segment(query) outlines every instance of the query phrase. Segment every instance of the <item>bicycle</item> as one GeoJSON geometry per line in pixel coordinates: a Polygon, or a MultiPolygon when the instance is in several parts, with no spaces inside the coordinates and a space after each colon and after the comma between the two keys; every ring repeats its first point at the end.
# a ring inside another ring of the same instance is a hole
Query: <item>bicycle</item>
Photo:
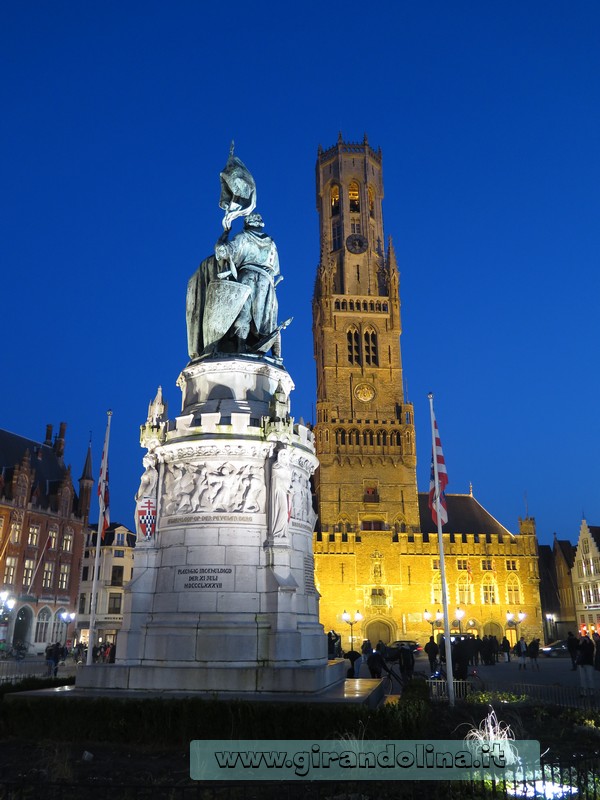
{"type": "MultiPolygon", "coordinates": [[[[463,697],[472,692],[479,692],[484,690],[485,686],[481,676],[474,667],[468,666],[467,679],[462,679],[454,677],[454,681],[455,695],[459,697],[463,697]]],[[[447,681],[447,674],[443,667],[439,665],[436,671],[430,677],[429,681],[447,681]]]]}
{"type": "Polygon", "coordinates": [[[383,669],[386,674],[383,679],[384,683],[384,689],[386,696],[392,694],[397,694],[398,692],[394,692],[395,687],[401,692],[406,686],[407,682],[418,680],[428,681],[430,676],[426,673],[418,671],[414,671],[408,675],[405,676],[395,671],[391,665],[387,661],[383,669]]]}

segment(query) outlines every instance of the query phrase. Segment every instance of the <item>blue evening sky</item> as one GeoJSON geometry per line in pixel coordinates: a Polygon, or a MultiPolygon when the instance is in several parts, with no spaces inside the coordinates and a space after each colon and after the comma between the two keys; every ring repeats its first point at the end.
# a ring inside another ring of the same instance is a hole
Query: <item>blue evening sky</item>
{"type": "Polygon", "coordinates": [[[284,281],[279,288],[280,318],[295,317],[282,342],[285,364],[296,384],[291,406],[294,417],[314,418],[315,386],[310,301],[319,254],[314,171],[318,145],[333,146],[340,130],[347,141],[361,141],[365,132],[384,157],[386,235],[392,235],[401,271],[402,349],[408,397],[415,405],[419,489],[428,489],[430,444],[427,392],[433,391],[452,492],[469,492],[513,532],[526,511],[536,518],[540,542],[551,542],[553,532],[575,541],[583,512],[590,523],[600,525],[599,451],[600,59],[600,5],[596,2],[364,2],[281,4],[259,2],[6,2],[0,6],[1,299],[3,336],[0,427],[41,441],[47,423],[67,422],[67,459],[80,477],[90,431],[97,477],[108,407],[113,409],[110,468],[112,519],[133,526],[133,499],[142,470],[138,428],[160,383],[174,417],[181,406],[175,379],[187,362],[184,306],[187,280],[221,234],[218,172],[225,164],[231,139],[258,182],[258,207],[278,245],[284,281]]]}

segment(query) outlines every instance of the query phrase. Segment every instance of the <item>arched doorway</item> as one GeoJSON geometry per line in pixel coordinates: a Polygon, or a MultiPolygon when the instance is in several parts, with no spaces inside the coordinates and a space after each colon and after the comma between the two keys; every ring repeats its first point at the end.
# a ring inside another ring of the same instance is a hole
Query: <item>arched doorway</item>
{"type": "Polygon", "coordinates": [[[381,619],[374,619],[367,624],[365,632],[366,636],[374,647],[380,640],[385,644],[389,644],[392,639],[392,628],[389,623],[381,619]]]}
{"type": "Polygon", "coordinates": [[[493,622],[487,622],[484,626],[484,635],[491,636],[495,636],[500,642],[505,633],[499,623],[493,622]]]}
{"type": "Polygon", "coordinates": [[[32,637],[33,612],[28,606],[24,606],[19,609],[16,617],[14,630],[13,633],[13,645],[17,642],[22,642],[28,644],[32,642],[32,637]]]}

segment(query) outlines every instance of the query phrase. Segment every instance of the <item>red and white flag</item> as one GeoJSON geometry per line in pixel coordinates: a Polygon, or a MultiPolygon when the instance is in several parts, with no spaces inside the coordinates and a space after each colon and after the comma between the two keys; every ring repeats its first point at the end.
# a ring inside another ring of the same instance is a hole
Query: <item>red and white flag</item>
{"type": "Polygon", "coordinates": [[[437,424],[434,416],[433,421],[435,436],[435,447],[432,455],[429,500],[429,507],[431,511],[433,521],[437,526],[438,522],[436,496],[439,496],[439,503],[440,517],[442,526],[448,522],[447,506],[445,494],[445,490],[448,483],[448,477],[437,424]],[[434,458],[437,466],[437,472],[438,486],[436,487],[435,477],[434,458]]]}
{"type": "Polygon", "coordinates": [[[98,492],[100,516],[99,521],[102,525],[102,529],[98,531],[103,542],[107,530],[110,524],[108,472],[108,448],[110,429],[110,424],[112,412],[109,412],[108,420],[102,457],[101,468],[98,486],[98,492]]]}

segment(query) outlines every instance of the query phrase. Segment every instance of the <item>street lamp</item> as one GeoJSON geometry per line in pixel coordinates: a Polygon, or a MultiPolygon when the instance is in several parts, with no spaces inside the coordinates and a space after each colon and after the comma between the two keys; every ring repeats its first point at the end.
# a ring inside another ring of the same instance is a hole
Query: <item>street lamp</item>
{"type": "Polygon", "coordinates": [[[516,628],[516,635],[519,639],[519,626],[526,617],[526,613],[519,611],[515,620],[515,616],[512,612],[508,611],[506,613],[506,617],[508,625],[516,628]]]}
{"type": "Polygon", "coordinates": [[[62,612],[60,615],[65,625],[65,647],[68,639],[68,629],[71,622],[75,619],[76,615],[74,612],[62,612]]]}
{"type": "Polygon", "coordinates": [[[361,621],[363,618],[359,611],[357,610],[352,620],[350,614],[346,610],[345,609],[342,615],[342,619],[350,626],[350,650],[353,651],[353,627],[356,623],[361,621]]]}
{"type": "Polygon", "coordinates": [[[435,619],[434,621],[432,613],[425,609],[423,615],[425,619],[431,626],[431,634],[433,637],[434,631],[434,627],[439,627],[439,624],[442,617],[442,613],[439,609],[435,615],[435,619]]]}
{"type": "Polygon", "coordinates": [[[459,635],[463,634],[462,633],[461,622],[466,612],[464,610],[457,607],[456,612],[456,618],[458,622],[459,630],[459,635]]]}
{"type": "Polygon", "coordinates": [[[13,610],[17,600],[13,597],[9,597],[8,591],[2,591],[0,594],[0,650],[5,650],[7,647],[9,615],[13,610]]]}

